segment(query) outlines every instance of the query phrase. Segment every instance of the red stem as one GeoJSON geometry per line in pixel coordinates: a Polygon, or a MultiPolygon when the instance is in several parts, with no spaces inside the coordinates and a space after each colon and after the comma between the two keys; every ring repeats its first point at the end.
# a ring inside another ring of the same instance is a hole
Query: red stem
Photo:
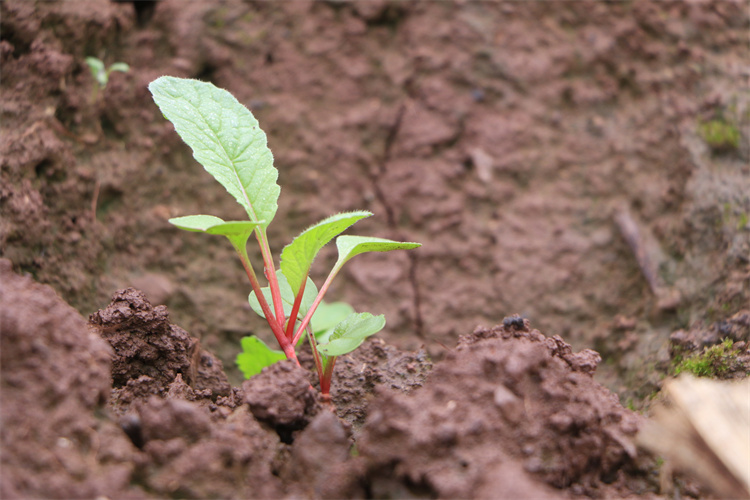
{"type": "Polygon", "coordinates": [[[247,255],[245,247],[235,247],[244,268],[249,279],[254,292],[268,323],[272,330],[280,346],[288,359],[293,359],[298,365],[300,364],[296,356],[294,345],[289,342],[282,327],[274,316],[262,292],[256,275],[247,255]]]}
{"type": "MultiPolygon", "coordinates": [[[[294,335],[294,329],[301,304],[306,284],[307,278],[306,274],[301,284],[291,311],[288,322],[286,332],[287,338],[291,341],[294,335]]],[[[296,343],[292,343],[292,345],[296,345],[296,343]]]]}
{"type": "Polygon", "coordinates": [[[339,268],[338,269],[334,267],[323,285],[320,289],[319,292],[310,308],[308,310],[300,326],[297,330],[292,340],[292,345],[296,345],[305,329],[308,325],[315,311],[322,300],[332,281],[338,272],[339,268]]]}
{"type": "Polygon", "coordinates": [[[284,326],[284,321],[285,315],[278,282],[276,275],[273,259],[265,230],[265,228],[256,228],[255,233],[260,246],[264,264],[264,273],[269,283],[269,287],[271,291],[276,320],[283,331],[284,326]]]}
{"type": "Polygon", "coordinates": [[[321,392],[324,402],[330,402],[330,389],[333,371],[336,359],[333,355],[332,357],[328,357],[323,375],[320,377],[321,392]]]}

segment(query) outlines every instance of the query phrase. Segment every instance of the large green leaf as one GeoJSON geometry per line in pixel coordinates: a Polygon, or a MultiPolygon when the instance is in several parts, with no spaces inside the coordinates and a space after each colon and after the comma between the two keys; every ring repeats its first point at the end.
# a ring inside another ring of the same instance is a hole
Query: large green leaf
{"type": "Polygon", "coordinates": [[[261,372],[262,369],[286,358],[285,354],[282,351],[270,349],[260,338],[253,336],[249,336],[241,338],[241,344],[243,351],[237,355],[236,360],[237,365],[247,379],[261,372]]]}
{"type": "Polygon", "coordinates": [[[337,325],[327,342],[318,345],[318,350],[325,355],[330,357],[344,355],[356,349],[368,337],[380,331],[385,325],[385,319],[384,315],[374,316],[369,313],[353,313],[337,325]]]}
{"type": "MultiPolygon", "coordinates": [[[[276,271],[277,279],[286,318],[290,315],[295,300],[295,296],[286,278],[280,269],[276,271]]],[[[303,317],[315,299],[318,293],[317,287],[311,279],[307,277],[307,280],[298,316],[303,317]]],[[[249,294],[248,300],[251,307],[260,317],[265,317],[259,303],[254,291],[249,294]]],[[[264,287],[261,290],[267,302],[272,304],[272,297],[270,287],[264,287]]]]}
{"type": "Polygon", "coordinates": [[[336,243],[339,255],[334,269],[339,269],[345,263],[353,257],[360,254],[370,252],[383,252],[402,249],[413,249],[421,246],[421,243],[409,242],[401,242],[375,237],[355,236],[345,235],[337,238],[336,243]]]}
{"type": "Polygon", "coordinates": [[[273,156],[267,145],[267,138],[252,113],[228,92],[211,84],[194,80],[164,76],[150,83],[149,88],[156,103],[166,118],[173,123],[178,134],[192,148],[194,157],[244,207],[253,222],[263,221],[264,228],[272,221],[276,212],[280,189],[276,182],[279,173],[273,165],[273,156]]]}
{"type": "Polygon", "coordinates": [[[282,250],[280,266],[288,280],[293,291],[297,293],[303,281],[307,276],[313,261],[320,250],[333,238],[361,219],[372,216],[372,212],[364,211],[342,213],[331,216],[305,230],[282,250]]]}

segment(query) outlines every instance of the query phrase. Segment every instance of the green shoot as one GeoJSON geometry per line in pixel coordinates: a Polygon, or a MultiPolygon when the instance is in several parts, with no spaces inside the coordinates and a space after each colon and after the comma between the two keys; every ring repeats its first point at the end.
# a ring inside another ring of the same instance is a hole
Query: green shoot
{"type": "Polygon", "coordinates": [[[123,62],[119,62],[113,63],[108,69],[100,59],[93,57],[86,57],[85,61],[90,70],[91,73],[97,84],[92,91],[91,101],[95,102],[98,95],[98,91],[106,88],[111,73],[117,71],[127,73],[130,69],[129,65],[123,62]]]}
{"type": "Polygon", "coordinates": [[[359,220],[371,216],[371,212],[359,211],[336,214],[306,229],[283,249],[277,271],[267,237],[267,228],[275,216],[280,189],[276,183],[278,176],[265,134],[250,111],[229,93],[209,83],[172,77],[162,77],[150,83],[149,88],[157,105],[187,145],[191,147],[194,157],[235,199],[246,210],[249,221],[226,221],[212,215],[196,215],[170,219],[171,223],[184,230],[226,236],[238,255],[253,289],[248,298],[251,308],[266,319],[282,351],[274,351],[258,340],[243,339],[243,353],[238,356],[238,364],[248,377],[284,356],[297,362],[295,348],[307,332],[313,353],[324,399],[328,399],[335,358],[356,349],[367,337],[380,331],[385,326],[385,317],[355,312],[349,307],[325,305],[322,300],[342,266],[357,254],[417,248],[419,243],[394,241],[381,238],[339,235],[359,220]],[[318,289],[309,276],[311,267],[319,251],[335,237],[339,256],[323,285],[318,289]],[[262,288],[245,248],[251,235],[255,236],[262,255],[264,275],[269,285],[262,288]],[[329,312],[316,317],[317,310],[329,312]]]}

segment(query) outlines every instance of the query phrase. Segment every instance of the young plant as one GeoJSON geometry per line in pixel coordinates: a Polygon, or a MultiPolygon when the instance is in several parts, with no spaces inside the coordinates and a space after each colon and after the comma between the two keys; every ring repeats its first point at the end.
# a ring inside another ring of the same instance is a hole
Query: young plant
{"type": "MultiPolygon", "coordinates": [[[[163,114],[174,126],[177,132],[193,151],[194,158],[245,208],[249,221],[226,221],[211,215],[194,215],[169,219],[170,223],[184,230],[226,236],[238,255],[253,289],[249,297],[250,306],[265,318],[285,357],[298,363],[295,347],[306,332],[312,349],[324,399],[330,399],[330,384],[336,358],[357,348],[367,337],[380,331],[385,325],[384,315],[374,316],[369,313],[352,313],[316,338],[311,322],[333,280],[348,261],[359,254],[420,247],[420,243],[395,241],[373,237],[339,235],[356,222],[373,214],[366,211],[347,212],[330,216],[305,230],[283,249],[277,271],[267,237],[267,228],[275,216],[280,189],[276,182],[278,175],[265,135],[254,116],[228,92],[209,83],[172,77],[162,77],[150,83],[149,89],[163,114]],[[310,268],[319,251],[335,237],[338,251],[338,259],[319,290],[309,277],[310,268]],[[268,286],[262,288],[247,252],[247,241],[253,234],[259,245],[268,286]]],[[[242,348],[256,356],[269,357],[268,349],[259,341],[245,341],[242,348]]]]}
{"type": "Polygon", "coordinates": [[[94,57],[86,57],[85,61],[89,68],[93,77],[97,83],[92,90],[91,102],[95,102],[98,95],[98,91],[106,88],[111,73],[117,71],[127,73],[130,68],[125,62],[114,62],[109,68],[105,68],[103,61],[94,57]]]}
{"type": "MultiPolygon", "coordinates": [[[[271,349],[259,338],[255,336],[248,336],[241,339],[242,352],[237,355],[236,364],[247,379],[259,373],[263,368],[286,358],[283,351],[271,349]]],[[[342,302],[328,303],[321,301],[310,322],[313,334],[318,342],[324,341],[330,337],[336,325],[355,311],[349,304],[342,302]]],[[[259,315],[263,316],[259,303],[252,293],[250,299],[251,306],[259,315]]],[[[301,345],[304,339],[300,339],[297,346],[301,345]]],[[[263,292],[268,296],[267,289],[263,292]]]]}

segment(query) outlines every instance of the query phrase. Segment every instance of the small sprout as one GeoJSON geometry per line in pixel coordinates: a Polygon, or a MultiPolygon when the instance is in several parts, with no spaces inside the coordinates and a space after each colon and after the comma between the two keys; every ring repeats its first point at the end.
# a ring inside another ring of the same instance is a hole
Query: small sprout
{"type": "Polygon", "coordinates": [[[98,85],[93,88],[91,98],[92,102],[95,102],[98,95],[98,91],[106,88],[111,73],[116,71],[126,73],[130,70],[129,65],[123,62],[116,62],[106,69],[104,64],[100,59],[88,56],[85,61],[98,85]]]}
{"type": "Polygon", "coordinates": [[[243,352],[237,357],[238,365],[247,378],[284,357],[298,362],[295,349],[306,333],[311,346],[324,399],[330,400],[330,385],[336,358],[357,348],[365,339],[385,327],[385,318],[367,313],[357,313],[349,306],[341,303],[326,305],[322,301],[333,280],[348,261],[359,254],[418,248],[420,243],[394,241],[383,238],[339,235],[358,221],[374,215],[366,211],[347,212],[330,216],[305,230],[282,250],[278,271],[267,238],[267,228],[276,214],[280,188],[276,183],[278,176],[264,133],[252,113],[229,93],[209,83],[172,77],[161,77],[148,85],[154,100],[180,136],[192,148],[194,157],[236,200],[246,211],[249,221],[225,221],[212,215],[195,215],[170,219],[171,223],[184,230],[226,236],[237,253],[253,288],[248,300],[252,309],[266,319],[281,349],[276,352],[254,336],[242,339],[243,352]],[[319,251],[335,238],[339,257],[322,286],[318,288],[309,276],[312,264],[319,251]],[[247,253],[246,244],[251,235],[255,235],[262,255],[264,274],[268,280],[268,287],[261,287],[247,253]]]}
{"type": "Polygon", "coordinates": [[[127,73],[130,69],[129,65],[123,62],[117,62],[112,64],[109,68],[105,68],[104,64],[100,59],[93,57],[87,57],[85,60],[86,64],[88,65],[92,75],[98,84],[100,89],[105,89],[108,83],[110,74],[115,71],[127,73]]]}

